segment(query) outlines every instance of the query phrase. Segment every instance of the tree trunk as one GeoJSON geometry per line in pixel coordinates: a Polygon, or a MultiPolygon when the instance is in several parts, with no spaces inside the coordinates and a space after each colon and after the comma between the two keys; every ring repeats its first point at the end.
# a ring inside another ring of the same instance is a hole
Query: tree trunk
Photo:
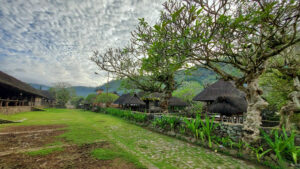
{"type": "Polygon", "coordinates": [[[259,129],[261,125],[262,122],[261,111],[268,106],[268,104],[261,96],[263,91],[259,88],[258,83],[258,78],[252,80],[247,83],[246,92],[246,97],[248,104],[247,111],[244,123],[243,124],[243,141],[250,144],[256,142],[259,138],[260,134],[260,130],[259,129]]]}
{"type": "Polygon", "coordinates": [[[289,100],[287,104],[281,108],[280,113],[281,117],[280,122],[280,127],[285,127],[286,130],[290,130],[292,126],[291,121],[290,123],[291,118],[296,111],[300,111],[300,85],[298,76],[296,76],[293,78],[294,84],[293,88],[294,88],[293,92],[290,93],[288,97],[289,97],[289,100]]]}
{"type": "Polygon", "coordinates": [[[168,114],[170,112],[168,111],[169,105],[169,100],[172,96],[172,92],[167,91],[164,95],[163,98],[163,99],[160,106],[161,106],[162,110],[164,114],[168,114]]]}

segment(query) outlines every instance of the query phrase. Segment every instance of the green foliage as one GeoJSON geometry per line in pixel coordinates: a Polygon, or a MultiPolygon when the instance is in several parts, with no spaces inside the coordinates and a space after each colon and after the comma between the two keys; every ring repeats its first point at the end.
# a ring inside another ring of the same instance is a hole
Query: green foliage
{"type": "Polygon", "coordinates": [[[243,151],[243,148],[247,145],[241,140],[239,140],[236,144],[236,142],[232,145],[235,147],[239,150],[240,153],[242,149],[243,151]]]}
{"type": "Polygon", "coordinates": [[[186,127],[197,140],[200,137],[203,142],[204,140],[204,134],[202,130],[203,129],[198,128],[200,127],[200,124],[202,120],[200,116],[198,114],[196,118],[197,119],[190,119],[184,118],[184,120],[186,127]]]}
{"type": "Polygon", "coordinates": [[[52,93],[56,100],[56,105],[60,107],[65,107],[66,103],[73,97],[75,96],[75,91],[71,88],[70,88],[68,84],[64,83],[58,83],[53,87],[48,90],[52,93]]]}
{"type": "Polygon", "coordinates": [[[199,83],[195,81],[190,81],[188,82],[186,81],[182,83],[182,84],[178,89],[174,91],[172,95],[176,97],[180,98],[187,102],[192,102],[192,100],[197,94],[203,90],[203,86],[199,83]]]}
{"type": "Polygon", "coordinates": [[[282,134],[280,134],[278,129],[275,129],[271,131],[270,135],[261,130],[264,139],[268,145],[272,150],[275,154],[278,160],[279,160],[279,164],[282,166],[284,166],[284,159],[288,160],[291,159],[296,165],[298,160],[300,151],[300,147],[295,145],[294,143],[295,141],[295,132],[293,131],[292,130],[289,137],[285,129],[286,128],[282,128],[282,134]]]}
{"type": "Polygon", "coordinates": [[[273,149],[270,149],[264,150],[262,146],[257,147],[253,147],[249,145],[247,145],[256,155],[258,163],[259,161],[260,163],[260,159],[265,155],[273,149]]]}
{"type": "Polygon", "coordinates": [[[263,97],[267,100],[271,107],[272,105],[278,109],[276,110],[280,110],[281,107],[287,103],[289,93],[292,91],[293,82],[291,78],[287,76],[286,76],[279,71],[274,69],[272,69],[261,75],[259,80],[259,84],[262,88],[264,92],[263,97]]]}
{"type": "Polygon", "coordinates": [[[50,154],[54,152],[61,151],[63,151],[63,148],[59,147],[55,148],[48,148],[35,151],[27,152],[28,155],[33,156],[44,156],[50,154]]]}
{"type": "Polygon", "coordinates": [[[218,141],[222,143],[223,146],[233,148],[234,143],[228,136],[226,137],[221,137],[223,138],[216,137],[216,139],[220,139],[218,141]]]}
{"type": "Polygon", "coordinates": [[[208,144],[211,149],[212,146],[212,142],[213,132],[218,126],[217,122],[215,125],[214,121],[214,117],[211,118],[211,119],[207,116],[205,116],[205,120],[203,123],[202,119],[200,122],[201,126],[201,128],[205,136],[208,141],[208,144]]]}
{"type": "Polygon", "coordinates": [[[167,127],[168,123],[167,118],[166,120],[166,116],[163,116],[156,118],[152,121],[152,125],[155,127],[158,127],[164,129],[167,127]]]}
{"type": "Polygon", "coordinates": [[[94,103],[95,100],[97,96],[97,94],[89,94],[85,99],[86,103],[90,104],[94,103]]]}
{"type": "Polygon", "coordinates": [[[102,94],[98,94],[95,99],[94,102],[95,103],[105,103],[109,104],[115,101],[119,96],[115,95],[117,94],[109,93],[100,93],[102,94]]]}
{"type": "Polygon", "coordinates": [[[124,118],[124,119],[133,121],[137,122],[142,123],[147,121],[147,115],[142,113],[137,113],[127,110],[123,110],[112,108],[108,108],[104,109],[106,113],[122,118],[124,118]]]}
{"type": "Polygon", "coordinates": [[[77,108],[81,107],[79,106],[82,105],[84,101],[84,97],[82,96],[76,96],[71,99],[71,104],[75,106],[77,108]]]}

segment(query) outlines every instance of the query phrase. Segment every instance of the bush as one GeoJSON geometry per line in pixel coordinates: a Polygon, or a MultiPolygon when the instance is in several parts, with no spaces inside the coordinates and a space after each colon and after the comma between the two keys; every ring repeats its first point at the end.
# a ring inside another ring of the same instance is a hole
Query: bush
{"type": "Polygon", "coordinates": [[[269,147],[275,154],[278,160],[278,162],[283,168],[285,164],[284,161],[285,160],[290,160],[297,164],[299,156],[300,151],[300,147],[295,145],[295,132],[293,131],[292,130],[289,137],[285,129],[286,128],[282,128],[282,133],[280,133],[278,129],[272,130],[270,134],[268,134],[262,130],[261,131],[263,135],[263,138],[266,142],[269,147]]]}
{"type": "Polygon", "coordinates": [[[98,95],[97,95],[94,101],[94,103],[101,103],[110,104],[116,100],[119,96],[115,95],[117,94],[109,93],[102,93],[98,95]]]}

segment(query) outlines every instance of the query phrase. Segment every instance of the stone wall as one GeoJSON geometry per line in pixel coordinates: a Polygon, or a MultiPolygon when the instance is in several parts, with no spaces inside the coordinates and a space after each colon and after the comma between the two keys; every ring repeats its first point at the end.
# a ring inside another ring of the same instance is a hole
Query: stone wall
{"type": "Polygon", "coordinates": [[[32,110],[32,107],[30,106],[11,106],[7,107],[0,107],[0,113],[3,114],[9,115],[10,114],[14,114],[22,112],[27,112],[32,110]]]}
{"type": "Polygon", "coordinates": [[[232,140],[237,141],[242,138],[242,132],[243,126],[242,124],[226,123],[219,123],[219,127],[215,130],[216,135],[218,135],[220,137],[227,137],[227,136],[231,138],[232,140]]]}

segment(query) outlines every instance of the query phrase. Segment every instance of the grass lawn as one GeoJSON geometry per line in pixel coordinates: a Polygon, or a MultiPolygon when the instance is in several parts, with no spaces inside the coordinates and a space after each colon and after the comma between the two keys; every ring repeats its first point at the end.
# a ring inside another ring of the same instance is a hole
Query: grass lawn
{"type": "MultiPolygon", "coordinates": [[[[0,115],[0,119],[10,120],[14,121],[23,120],[21,123],[3,124],[0,125],[0,130],[10,126],[25,125],[46,125],[61,124],[66,125],[66,132],[58,136],[56,140],[44,145],[58,146],[64,144],[58,139],[62,139],[71,144],[81,145],[98,141],[107,141],[111,146],[103,147],[96,147],[91,149],[90,156],[100,160],[109,160],[120,159],[134,164],[135,168],[163,168],[168,169],[181,168],[244,168],[262,168],[251,163],[216,153],[201,147],[197,146],[166,136],[150,131],[138,126],[129,123],[113,116],[80,110],[54,109],[47,109],[46,111],[30,112],[22,113],[14,115],[0,115]]],[[[63,148],[52,148],[48,149],[40,150],[25,153],[33,156],[42,155],[46,155],[63,151],[63,148]]]]}

